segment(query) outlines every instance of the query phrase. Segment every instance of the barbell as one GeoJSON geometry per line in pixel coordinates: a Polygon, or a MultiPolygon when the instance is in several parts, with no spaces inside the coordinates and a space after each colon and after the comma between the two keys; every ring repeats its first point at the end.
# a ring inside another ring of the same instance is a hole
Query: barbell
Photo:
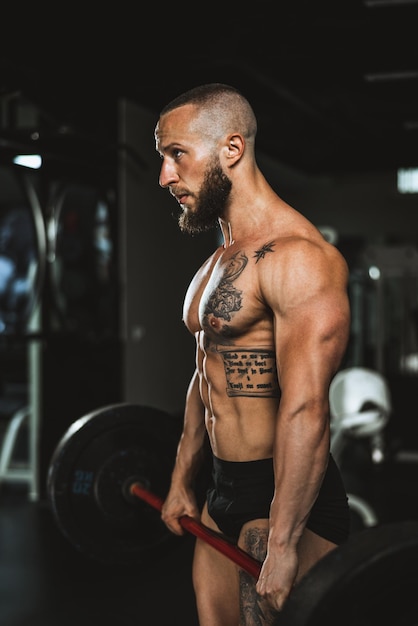
{"type": "MultiPolygon", "coordinates": [[[[52,455],[47,478],[47,495],[53,516],[60,530],[75,548],[88,557],[105,564],[142,565],[165,551],[180,538],[169,531],[161,519],[161,509],[169,484],[182,425],[178,418],[160,409],[128,403],[122,403],[102,407],[76,420],[63,435],[52,455]]],[[[398,626],[412,626],[418,624],[418,521],[407,520],[354,532],[349,539],[318,562],[294,589],[281,614],[279,623],[284,626],[375,626],[382,623],[394,623],[398,626]]],[[[234,544],[194,519],[184,516],[180,521],[185,530],[213,546],[253,576],[258,577],[261,564],[234,544]]],[[[203,501],[210,473],[204,469],[196,481],[198,500],[203,501]]]]}

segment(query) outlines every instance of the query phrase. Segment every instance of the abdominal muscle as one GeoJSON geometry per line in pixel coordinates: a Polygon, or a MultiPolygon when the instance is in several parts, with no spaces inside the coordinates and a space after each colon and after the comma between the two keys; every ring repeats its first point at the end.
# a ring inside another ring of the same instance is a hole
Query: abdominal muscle
{"type": "Polygon", "coordinates": [[[222,460],[237,461],[247,461],[267,458],[273,456],[273,442],[280,392],[278,387],[274,355],[271,349],[261,348],[250,348],[239,346],[217,346],[215,350],[212,344],[212,349],[201,354],[199,371],[201,396],[205,406],[206,426],[213,454],[222,460]]]}

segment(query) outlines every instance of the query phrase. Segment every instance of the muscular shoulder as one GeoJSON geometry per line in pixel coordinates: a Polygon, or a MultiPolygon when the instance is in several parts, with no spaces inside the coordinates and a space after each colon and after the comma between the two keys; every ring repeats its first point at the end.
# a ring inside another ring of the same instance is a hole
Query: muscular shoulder
{"type": "Polygon", "coordinates": [[[294,306],[320,294],[345,291],[347,287],[348,275],[348,269],[344,258],[334,245],[327,243],[319,233],[318,236],[309,237],[293,235],[270,240],[267,247],[272,253],[268,254],[261,253],[258,261],[260,290],[263,297],[273,308],[278,307],[282,309],[294,306]]]}

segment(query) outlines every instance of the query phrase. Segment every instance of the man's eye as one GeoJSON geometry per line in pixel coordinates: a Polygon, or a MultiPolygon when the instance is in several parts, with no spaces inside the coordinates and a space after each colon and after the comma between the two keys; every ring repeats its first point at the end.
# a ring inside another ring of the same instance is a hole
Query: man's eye
{"type": "Polygon", "coordinates": [[[173,158],[177,159],[178,158],[182,155],[182,151],[179,149],[174,149],[173,152],[173,158]]]}

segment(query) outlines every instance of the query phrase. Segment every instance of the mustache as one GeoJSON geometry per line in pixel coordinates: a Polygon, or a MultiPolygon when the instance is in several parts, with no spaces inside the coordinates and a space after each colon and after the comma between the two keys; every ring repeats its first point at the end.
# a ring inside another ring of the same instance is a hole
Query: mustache
{"type": "Polygon", "coordinates": [[[174,197],[177,198],[183,195],[194,195],[189,191],[184,189],[171,187],[169,189],[170,194],[174,197]]]}

